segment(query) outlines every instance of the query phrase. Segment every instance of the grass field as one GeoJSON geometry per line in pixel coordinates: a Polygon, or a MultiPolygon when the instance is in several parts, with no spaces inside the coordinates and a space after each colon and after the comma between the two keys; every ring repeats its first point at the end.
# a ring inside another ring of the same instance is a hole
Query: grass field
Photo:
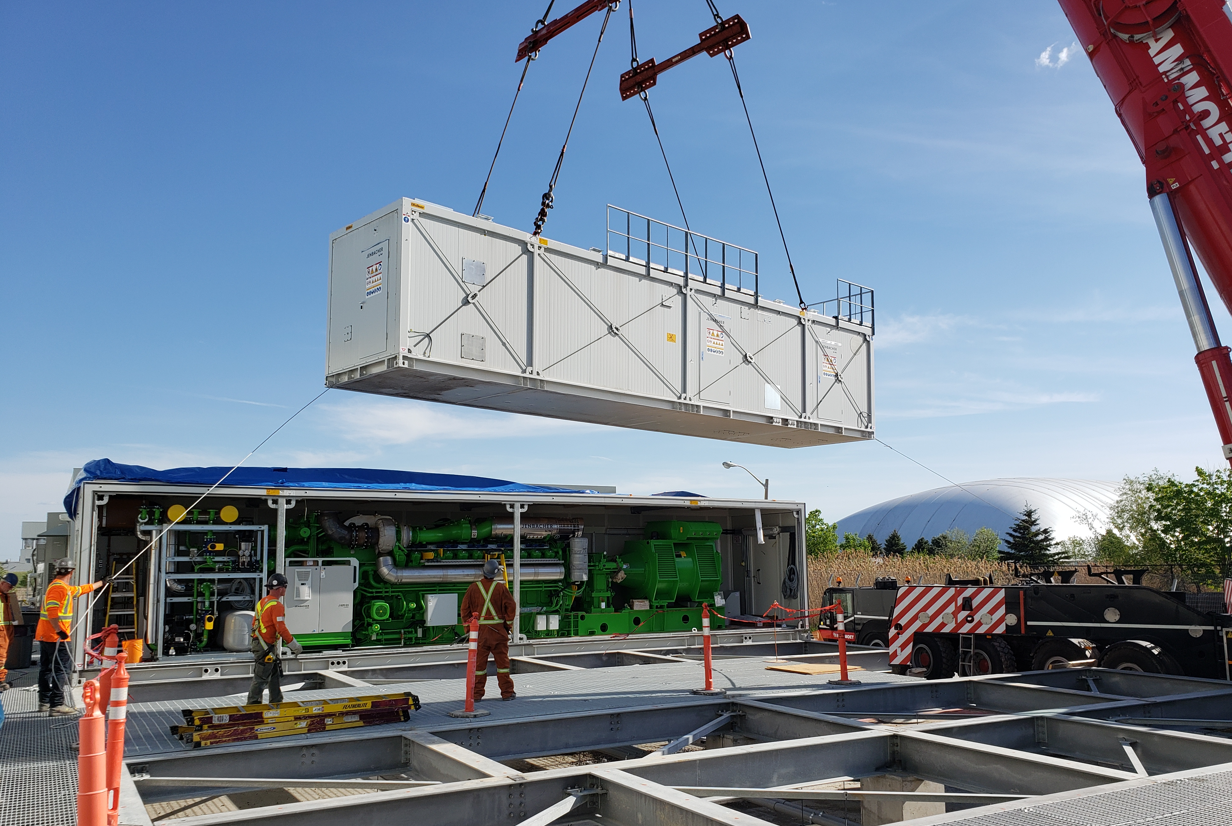
{"type": "Polygon", "coordinates": [[[810,604],[817,604],[824,590],[841,577],[843,585],[853,588],[858,583],[862,586],[871,586],[877,577],[895,577],[901,586],[909,576],[913,584],[944,584],[947,572],[959,579],[972,579],[991,575],[995,584],[1007,584],[1015,582],[1011,568],[1004,563],[955,558],[914,555],[887,557],[875,557],[867,551],[855,551],[820,557],[808,557],[808,581],[810,604]]]}

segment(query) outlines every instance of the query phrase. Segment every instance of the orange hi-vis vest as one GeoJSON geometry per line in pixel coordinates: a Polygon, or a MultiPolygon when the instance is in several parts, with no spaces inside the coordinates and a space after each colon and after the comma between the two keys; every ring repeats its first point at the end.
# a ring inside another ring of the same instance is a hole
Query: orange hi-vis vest
{"type": "Polygon", "coordinates": [[[94,583],[78,586],[70,585],[60,580],[53,580],[46,591],[35,636],[36,641],[55,642],[59,639],[57,632],[70,633],[75,601],[77,597],[94,591],[94,583]]]}
{"type": "Polygon", "coordinates": [[[290,643],[294,638],[283,622],[284,616],[282,603],[277,599],[268,595],[257,602],[253,623],[253,633],[261,642],[263,647],[267,648],[274,644],[278,636],[282,636],[284,642],[290,643]]]}

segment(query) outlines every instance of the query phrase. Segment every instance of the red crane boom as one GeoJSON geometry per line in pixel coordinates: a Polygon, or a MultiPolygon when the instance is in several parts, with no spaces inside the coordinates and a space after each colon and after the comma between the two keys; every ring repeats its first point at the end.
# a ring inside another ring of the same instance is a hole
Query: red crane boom
{"type": "Polygon", "coordinates": [[[1224,304],[1232,310],[1232,104],[1229,100],[1229,82],[1232,78],[1232,10],[1221,0],[1059,0],[1145,167],[1148,198],[1198,353],[1195,357],[1221,437],[1225,459],[1232,463],[1232,368],[1228,347],[1221,345],[1189,248],[1196,252],[1224,304]]]}

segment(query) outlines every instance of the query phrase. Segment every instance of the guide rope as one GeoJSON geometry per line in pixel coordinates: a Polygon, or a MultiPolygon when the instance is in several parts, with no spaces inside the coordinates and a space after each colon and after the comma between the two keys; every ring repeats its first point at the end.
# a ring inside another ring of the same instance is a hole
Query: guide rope
{"type": "MultiPolygon", "coordinates": [[[[772,189],[765,166],[738,73],[732,50],[728,49],[725,53],[744,111],[754,146],[787,259],[789,269],[798,298],[801,311],[807,308],[794,267],[772,189]]],[[[723,23],[723,18],[713,0],[705,0],[716,23],[723,23]]]]}
{"type": "MultiPolygon", "coordinates": [[[[531,62],[537,59],[538,52],[534,52],[526,61],[497,146],[490,167],[475,208],[471,217],[478,217],[480,213],[497,159],[502,148],[503,142],[527,74],[531,62]]],[[[532,27],[532,32],[545,26],[555,0],[551,0],[542,16],[532,27]]]]}
{"type": "Polygon", "coordinates": [[[548,211],[554,207],[554,189],[558,180],[571,134],[592,73],[596,58],[612,13],[619,5],[619,0],[613,0],[608,6],[575,109],[546,192],[542,196],[540,211],[535,219],[532,237],[540,236],[547,219],[548,211]]]}
{"type": "Polygon", "coordinates": [[[1018,518],[1020,514],[1012,514],[1001,507],[987,500],[960,484],[953,481],[942,474],[891,446],[879,438],[873,437],[875,441],[892,451],[945,481],[952,486],[956,487],[982,502],[1014,519],[1018,518]]]}
{"type": "MultiPolygon", "coordinates": [[[[189,512],[208,496],[289,423],[328,392],[331,388],[327,387],[319,393],[284,421],[260,442],[242,459],[228,470],[223,476],[185,509],[189,512]]],[[[108,580],[115,578],[137,562],[144,554],[153,549],[159,540],[178,523],[170,523],[150,539],[149,543],[120,569],[109,575],[108,580]]],[[[110,585],[109,580],[103,587],[94,592],[85,610],[80,616],[88,620],[94,606],[110,585]]],[[[70,632],[75,631],[77,626],[72,625],[70,632]]]]}

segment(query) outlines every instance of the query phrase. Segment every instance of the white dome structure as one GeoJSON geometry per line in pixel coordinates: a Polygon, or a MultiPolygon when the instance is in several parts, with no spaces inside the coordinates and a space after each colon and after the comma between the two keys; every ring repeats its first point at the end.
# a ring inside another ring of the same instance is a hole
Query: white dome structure
{"type": "Polygon", "coordinates": [[[1105,520],[1117,495],[1118,483],[1102,481],[1038,478],[1006,478],[973,482],[930,490],[887,501],[859,511],[837,521],[837,532],[840,542],[845,532],[864,537],[871,533],[882,543],[895,529],[909,547],[922,537],[926,540],[957,527],[972,537],[982,526],[993,530],[1003,539],[1025,506],[1036,508],[1041,526],[1052,528],[1055,540],[1089,535],[1089,530],[1077,518],[1085,511],[1105,520]]]}

